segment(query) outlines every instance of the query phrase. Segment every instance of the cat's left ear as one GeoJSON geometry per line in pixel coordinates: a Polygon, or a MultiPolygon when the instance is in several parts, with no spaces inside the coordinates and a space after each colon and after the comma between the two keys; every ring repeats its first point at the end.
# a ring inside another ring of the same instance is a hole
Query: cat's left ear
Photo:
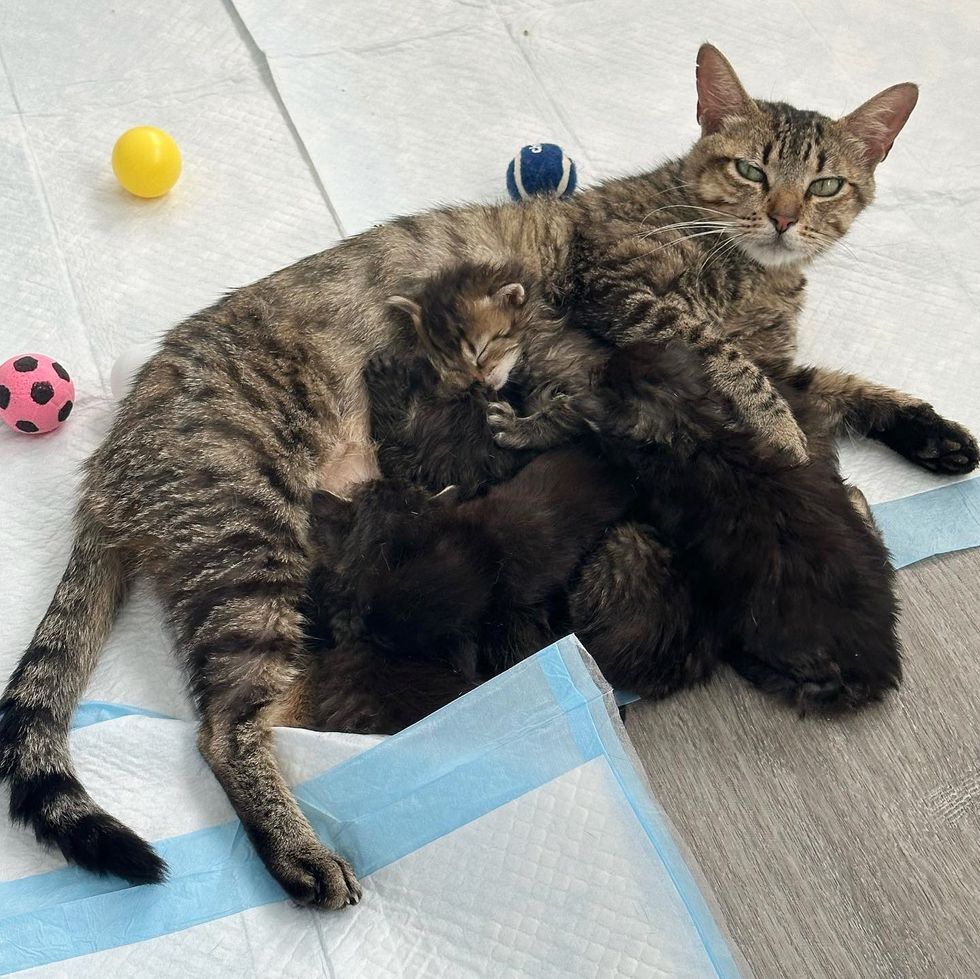
{"type": "Polygon", "coordinates": [[[873,167],[885,159],[895,139],[905,124],[916,104],[918,96],[918,87],[912,83],[900,83],[883,91],[840,120],[840,123],[849,134],[857,138],[863,145],[865,161],[873,167]]]}
{"type": "Polygon", "coordinates": [[[716,47],[707,43],[702,45],[698,52],[696,68],[697,102],[697,119],[701,127],[703,136],[718,132],[728,118],[737,116],[750,117],[759,113],[758,107],[744,89],[730,63],[716,47]]]}
{"type": "Polygon", "coordinates": [[[492,299],[499,304],[505,306],[519,307],[524,304],[526,296],[525,290],[522,284],[515,282],[506,284],[500,288],[493,294],[492,299]]]}

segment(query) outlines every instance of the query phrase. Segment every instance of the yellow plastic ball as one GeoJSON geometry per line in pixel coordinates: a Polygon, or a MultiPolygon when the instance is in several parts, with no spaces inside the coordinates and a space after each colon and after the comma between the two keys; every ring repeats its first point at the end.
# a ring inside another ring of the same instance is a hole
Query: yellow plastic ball
{"type": "Polygon", "coordinates": [[[112,167],[117,178],[124,188],[135,196],[146,198],[156,198],[165,194],[176,184],[181,172],[181,155],[176,143],[170,135],[158,128],[151,126],[140,126],[131,129],[121,135],[115,144],[112,154],[112,167]]]}

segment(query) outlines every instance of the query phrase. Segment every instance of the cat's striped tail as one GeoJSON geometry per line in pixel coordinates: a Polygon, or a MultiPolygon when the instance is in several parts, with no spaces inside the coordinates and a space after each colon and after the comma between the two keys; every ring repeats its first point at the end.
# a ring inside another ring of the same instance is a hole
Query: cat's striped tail
{"type": "Polygon", "coordinates": [[[58,847],[69,861],[99,874],[114,874],[137,884],[163,880],[167,867],[149,844],[98,806],[79,783],[70,759],[68,736],[72,718],[125,594],[127,577],[124,561],[107,543],[94,523],[82,520],[67,568],[50,606],[0,700],[0,780],[9,783],[11,817],[33,828],[39,841],[58,847]]]}

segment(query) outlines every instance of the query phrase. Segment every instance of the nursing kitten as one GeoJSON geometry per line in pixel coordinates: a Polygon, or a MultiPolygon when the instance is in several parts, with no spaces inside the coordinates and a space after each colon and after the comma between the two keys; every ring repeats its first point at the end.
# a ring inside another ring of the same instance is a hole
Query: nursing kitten
{"type": "Polygon", "coordinates": [[[560,433],[580,430],[581,418],[564,410],[567,400],[588,388],[591,366],[600,364],[599,345],[580,332],[569,334],[552,308],[543,299],[537,282],[518,262],[502,263],[457,262],[416,285],[410,296],[392,296],[390,303],[410,318],[422,352],[410,357],[398,350],[376,356],[366,367],[365,378],[371,404],[371,428],[382,472],[418,482],[435,492],[451,484],[466,498],[512,475],[533,456],[531,451],[554,443],[560,433]],[[520,439],[509,439],[498,422],[517,416],[508,398],[517,400],[522,412],[520,439]]]}
{"type": "Polygon", "coordinates": [[[573,626],[612,684],[658,697],[706,678],[717,663],[724,660],[752,682],[801,708],[851,708],[879,697],[901,680],[894,574],[863,495],[843,483],[838,471],[835,444],[825,418],[791,385],[780,386],[808,436],[812,460],[805,466],[789,470],[761,457],[751,432],[732,428],[695,356],[675,342],[645,342],[613,353],[590,410],[609,452],[638,475],[639,522],[615,528],[587,563],[570,598],[573,626]]]}
{"type": "MultiPolygon", "coordinates": [[[[137,882],[161,881],[166,867],[149,845],[113,818],[88,795],[75,774],[67,742],[71,718],[130,585],[138,574],[150,577],[169,618],[201,722],[199,745],[266,866],[290,897],[302,903],[335,909],[357,900],[361,891],[350,865],[322,845],[285,784],[273,750],[271,722],[299,679],[304,638],[299,606],[312,564],[308,507],[315,487],[329,481],[336,461],[370,454],[370,411],[362,370],[371,357],[402,342],[403,325],[387,303],[409,277],[427,278],[457,261],[520,261],[561,314],[574,310],[608,344],[621,346],[654,338],[680,340],[711,370],[711,389],[735,392],[758,386],[757,403],[772,396],[764,372],[789,376],[804,293],[803,266],[835,243],[874,196],[874,173],[915,105],[915,86],[892,86],[840,120],[749,97],[721,53],[706,44],[698,54],[697,87],[701,135],[689,153],[646,173],[602,184],[567,198],[450,208],[393,220],[237,291],[172,329],[120,405],[112,428],[85,468],[68,568],[0,703],[0,777],[10,785],[11,815],[80,866],[137,882]]],[[[832,371],[799,368],[800,397],[836,427],[879,439],[915,463],[939,472],[966,473],[977,465],[977,444],[968,432],[913,396],[832,371]]],[[[755,679],[764,687],[788,672],[773,648],[755,679]]],[[[801,445],[793,431],[785,431],[787,446],[801,445]]]]}
{"type": "Polygon", "coordinates": [[[409,315],[421,346],[438,377],[442,390],[465,392],[476,386],[495,392],[502,388],[519,359],[525,336],[544,314],[540,298],[530,293],[522,282],[523,270],[516,261],[502,264],[457,262],[423,281],[412,296],[394,295],[389,300],[390,306],[409,315]]]}
{"type": "Polygon", "coordinates": [[[453,484],[465,498],[474,495],[486,485],[507,479],[531,459],[531,453],[507,450],[497,445],[487,422],[487,410],[495,392],[506,385],[540,303],[535,297],[529,297],[519,279],[519,268],[512,263],[498,264],[454,263],[416,287],[411,297],[398,295],[390,298],[389,305],[412,324],[416,341],[407,352],[399,348],[377,355],[365,366],[364,377],[370,402],[371,428],[381,473],[417,482],[434,493],[453,484]]]}
{"type": "MultiPolygon", "coordinates": [[[[362,702],[337,669],[355,670],[362,682],[377,657],[404,664],[408,661],[437,663],[450,668],[412,675],[402,668],[396,673],[411,704],[362,712],[374,718],[372,732],[385,733],[408,712],[421,718],[442,695],[444,677],[458,677],[449,686],[472,684],[499,672],[549,643],[556,635],[549,612],[563,609],[569,580],[584,557],[606,531],[622,517],[634,499],[630,480],[614,466],[581,449],[568,448],[542,454],[511,479],[490,488],[485,495],[461,503],[445,492],[435,496],[399,479],[382,479],[362,486],[349,502],[321,493],[314,498],[312,535],[321,553],[304,609],[310,621],[312,644],[325,664],[312,672],[302,699],[310,710],[317,705],[317,724],[326,723],[326,702],[344,711],[343,717],[331,715],[331,729],[363,715],[350,705],[387,700],[388,692],[367,685],[362,702]],[[346,691],[336,702],[328,690],[316,695],[309,692],[323,674],[346,691]],[[342,660],[334,657],[331,647],[345,650],[342,660]],[[438,683],[435,691],[425,688],[429,681],[438,683]]],[[[383,668],[374,666],[377,682],[387,683],[383,668]]]]}

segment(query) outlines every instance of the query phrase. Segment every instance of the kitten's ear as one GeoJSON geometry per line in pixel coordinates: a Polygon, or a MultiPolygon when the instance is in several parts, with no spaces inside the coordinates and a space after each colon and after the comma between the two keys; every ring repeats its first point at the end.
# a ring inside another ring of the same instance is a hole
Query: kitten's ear
{"type": "Polygon", "coordinates": [[[712,45],[706,43],[701,46],[697,55],[696,78],[698,99],[697,108],[697,120],[701,126],[702,136],[717,132],[728,117],[756,115],[759,110],[740,82],[733,68],[721,52],[712,45]]]}
{"type": "Polygon", "coordinates": [[[389,306],[408,314],[417,329],[421,323],[421,307],[417,302],[409,298],[398,295],[389,296],[387,302],[389,306]]]}
{"type": "Polygon", "coordinates": [[[895,139],[905,124],[916,104],[918,96],[918,86],[908,82],[892,86],[880,93],[840,120],[840,124],[863,144],[865,161],[873,167],[885,159],[895,139]]]}
{"type": "Polygon", "coordinates": [[[353,509],[351,500],[326,490],[315,490],[312,497],[311,506],[311,514],[315,519],[333,522],[342,521],[348,519],[353,509]]]}
{"type": "Polygon", "coordinates": [[[324,490],[318,490],[313,493],[311,504],[311,535],[315,544],[322,549],[326,549],[332,552],[338,549],[342,540],[348,531],[354,510],[354,504],[349,500],[324,490]]]}
{"type": "Polygon", "coordinates": [[[499,304],[506,306],[519,307],[524,304],[526,296],[525,290],[522,284],[515,282],[504,285],[493,294],[492,299],[499,304]]]}

